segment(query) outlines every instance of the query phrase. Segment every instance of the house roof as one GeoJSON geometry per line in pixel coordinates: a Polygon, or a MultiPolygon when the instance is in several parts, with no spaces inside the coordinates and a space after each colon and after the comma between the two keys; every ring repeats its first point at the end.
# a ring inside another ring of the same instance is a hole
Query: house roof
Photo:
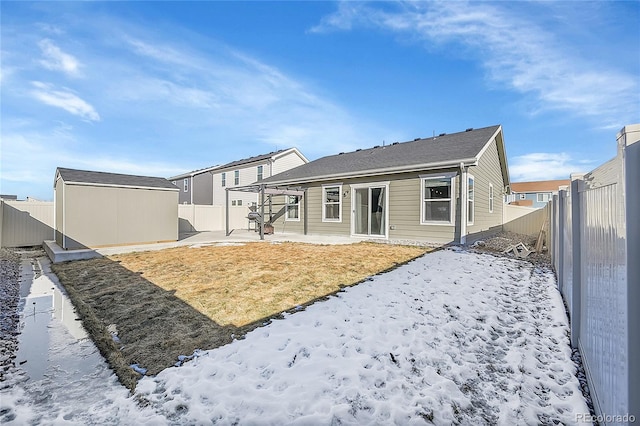
{"type": "Polygon", "coordinates": [[[558,191],[560,186],[566,186],[570,185],[571,180],[565,179],[567,180],[555,180],[537,181],[523,182],[511,183],[510,188],[512,192],[521,193],[526,193],[547,192],[558,191]]]}
{"type": "Polygon", "coordinates": [[[164,178],[132,175],[103,172],[72,169],[58,167],[56,171],[56,181],[59,177],[66,183],[70,183],[90,185],[141,188],[146,188],[168,190],[179,190],[176,186],[164,178]]]}
{"type": "Polygon", "coordinates": [[[377,174],[383,174],[457,166],[462,162],[466,165],[474,164],[495,136],[498,141],[505,182],[509,182],[502,137],[497,137],[501,132],[501,126],[497,125],[478,129],[469,129],[463,132],[420,139],[408,142],[398,143],[329,156],[324,157],[265,179],[260,182],[267,184],[287,184],[377,174]]]}
{"type": "Polygon", "coordinates": [[[230,162],[222,165],[218,165],[196,170],[171,177],[169,180],[179,179],[189,177],[215,170],[220,172],[224,169],[236,168],[244,165],[269,159],[273,159],[291,151],[295,152],[306,161],[308,160],[295,148],[289,148],[271,152],[266,154],[263,154],[251,157],[230,162]]]}

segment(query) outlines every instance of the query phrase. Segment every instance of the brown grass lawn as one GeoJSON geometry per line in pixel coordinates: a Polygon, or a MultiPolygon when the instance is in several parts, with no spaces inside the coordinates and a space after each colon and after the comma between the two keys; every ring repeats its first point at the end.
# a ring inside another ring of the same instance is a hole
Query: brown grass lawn
{"type": "Polygon", "coordinates": [[[347,245],[316,245],[296,243],[268,244],[260,243],[249,243],[241,246],[210,246],[198,248],[184,247],[153,252],[127,254],[110,257],[122,266],[132,271],[141,273],[144,278],[167,291],[175,291],[175,295],[220,325],[244,326],[335,292],[343,286],[352,285],[370,276],[424,254],[427,250],[423,248],[366,243],[347,245]]]}
{"type": "Polygon", "coordinates": [[[295,243],[270,244],[262,243],[249,243],[237,246],[208,246],[197,248],[187,247],[119,255],[105,258],[54,264],[53,269],[68,293],[88,332],[123,384],[133,390],[139,377],[129,366],[136,363],[146,368],[152,375],[174,364],[179,355],[190,355],[197,349],[211,349],[228,343],[286,310],[312,303],[318,299],[339,291],[341,287],[355,284],[370,276],[422,255],[430,249],[367,243],[347,245],[315,245],[295,243]],[[119,340],[115,341],[107,330],[107,326],[116,327],[119,340]]]}

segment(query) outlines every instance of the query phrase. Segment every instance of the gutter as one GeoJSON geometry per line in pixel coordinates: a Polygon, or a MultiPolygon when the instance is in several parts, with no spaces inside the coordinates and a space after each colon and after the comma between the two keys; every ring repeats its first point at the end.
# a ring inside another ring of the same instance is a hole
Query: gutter
{"type": "Polygon", "coordinates": [[[430,163],[399,168],[398,167],[392,168],[367,170],[357,174],[344,173],[331,175],[324,175],[288,180],[268,181],[263,183],[270,185],[289,185],[323,181],[329,181],[339,179],[355,178],[376,176],[400,173],[418,172],[433,169],[448,169],[446,168],[458,169],[462,163],[465,167],[478,166],[478,158],[471,158],[453,162],[448,162],[430,163]]]}

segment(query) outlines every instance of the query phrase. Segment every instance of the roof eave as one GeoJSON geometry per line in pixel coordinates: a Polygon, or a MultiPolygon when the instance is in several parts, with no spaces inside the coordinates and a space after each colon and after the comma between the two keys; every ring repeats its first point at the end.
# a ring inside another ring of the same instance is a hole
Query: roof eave
{"type": "Polygon", "coordinates": [[[114,184],[96,183],[88,182],[70,181],[66,181],[63,179],[64,184],[68,185],[91,186],[108,187],[121,188],[144,189],[150,190],[173,191],[180,191],[180,189],[176,187],[172,188],[164,187],[155,187],[140,185],[124,185],[114,184]]]}
{"type": "Polygon", "coordinates": [[[355,173],[350,172],[328,175],[313,176],[313,177],[265,182],[266,185],[285,185],[334,180],[385,175],[400,173],[406,173],[449,168],[458,168],[462,162],[466,166],[476,166],[478,162],[477,158],[473,158],[453,160],[449,161],[408,166],[366,170],[361,172],[355,173]]]}

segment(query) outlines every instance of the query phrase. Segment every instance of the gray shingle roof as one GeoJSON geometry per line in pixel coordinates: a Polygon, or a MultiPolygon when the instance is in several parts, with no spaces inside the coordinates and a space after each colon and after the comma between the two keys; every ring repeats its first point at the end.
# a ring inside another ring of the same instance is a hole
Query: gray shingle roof
{"type": "Polygon", "coordinates": [[[288,148],[268,153],[234,161],[218,166],[214,166],[196,170],[171,177],[170,180],[179,179],[206,172],[214,170],[219,170],[232,168],[259,161],[265,160],[284,152],[292,149],[293,148],[288,148]]]}
{"type": "Polygon", "coordinates": [[[346,177],[383,169],[388,170],[409,168],[413,166],[446,163],[454,164],[464,160],[475,159],[500,126],[494,126],[430,138],[426,138],[408,142],[394,144],[323,157],[316,160],[265,179],[260,183],[268,183],[308,182],[318,178],[331,176],[346,177]]]}
{"type": "Polygon", "coordinates": [[[58,167],[57,172],[65,182],[70,182],[131,187],[140,187],[164,189],[178,189],[174,184],[163,178],[131,175],[93,171],[89,171],[65,168],[58,167]]]}

